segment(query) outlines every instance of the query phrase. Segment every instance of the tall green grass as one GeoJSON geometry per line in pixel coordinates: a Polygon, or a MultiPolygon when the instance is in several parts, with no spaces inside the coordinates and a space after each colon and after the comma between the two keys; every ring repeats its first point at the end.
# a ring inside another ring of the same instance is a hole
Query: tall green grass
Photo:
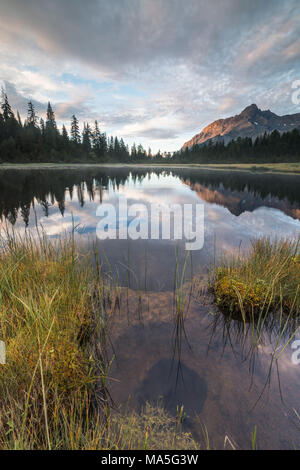
{"type": "Polygon", "coordinates": [[[105,385],[107,373],[101,341],[101,323],[104,291],[102,282],[96,279],[89,256],[82,260],[75,247],[73,237],[65,237],[52,244],[42,234],[35,240],[28,234],[21,238],[13,232],[7,233],[1,238],[0,269],[0,337],[6,344],[7,355],[6,364],[0,367],[0,448],[50,448],[57,447],[58,434],[62,432],[62,428],[58,426],[58,419],[70,417],[79,402],[79,414],[85,413],[86,419],[98,405],[103,411],[108,404],[105,385]]]}

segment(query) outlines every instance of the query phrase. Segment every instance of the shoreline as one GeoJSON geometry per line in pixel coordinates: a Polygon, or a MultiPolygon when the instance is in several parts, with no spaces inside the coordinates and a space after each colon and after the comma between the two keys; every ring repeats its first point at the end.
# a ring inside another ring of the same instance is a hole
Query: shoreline
{"type": "Polygon", "coordinates": [[[38,170],[42,169],[49,170],[70,170],[96,168],[120,168],[124,169],[140,168],[151,169],[155,168],[168,169],[173,169],[188,168],[200,170],[219,171],[230,171],[241,172],[287,174],[300,175],[300,163],[284,163],[262,164],[199,164],[195,163],[179,164],[154,164],[115,163],[34,163],[8,164],[4,163],[0,165],[0,172],[3,170],[38,170]]]}

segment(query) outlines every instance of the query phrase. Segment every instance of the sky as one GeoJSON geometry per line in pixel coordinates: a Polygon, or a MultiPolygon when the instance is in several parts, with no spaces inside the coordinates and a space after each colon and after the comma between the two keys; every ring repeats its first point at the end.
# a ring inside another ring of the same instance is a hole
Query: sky
{"type": "Polygon", "coordinates": [[[121,137],[130,145],[134,142],[154,151],[175,151],[212,121],[237,114],[250,104],[255,103],[262,109],[270,109],[278,114],[300,113],[300,105],[292,103],[292,83],[300,78],[300,0],[41,0],[0,0],[0,84],[4,86],[14,110],[18,109],[22,117],[26,117],[28,100],[32,100],[40,117],[44,117],[47,101],[51,100],[59,126],[69,124],[71,115],[75,113],[81,123],[99,121],[104,132],[121,137]]]}

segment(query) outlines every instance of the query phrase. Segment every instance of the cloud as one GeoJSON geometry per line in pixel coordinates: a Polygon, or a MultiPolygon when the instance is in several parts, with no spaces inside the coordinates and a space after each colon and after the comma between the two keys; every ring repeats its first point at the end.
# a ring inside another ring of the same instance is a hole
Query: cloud
{"type": "MultiPolygon", "coordinates": [[[[7,81],[3,81],[2,83],[9,97],[10,104],[11,104],[13,109],[19,111],[21,116],[24,118],[26,117],[27,113],[28,102],[30,98],[23,96],[24,95],[18,92],[15,85],[7,81]]],[[[40,115],[45,112],[46,108],[46,103],[39,102],[39,101],[31,98],[33,104],[38,115],[40,115]]]]}
{"type": "MultiPolygon", "coordinates": [[[[226,57],[234,55],[236,45],[242,41],[251,41],[252,30],[255,35],[252,40],[259,44],[252,54],[253,61],[257,55],[261,56],[275,42],[280,40],[280,35],[288,35],[297,39],[296,18],[291,26],[292,33],[274,31],[270,39],[265,36],[273,14],[284,19],[295,12],[297,1],[257,0],[247,1],[235,0],[207,2],[199,0],[190,0],[184,6],[181,0],[115,0],[111,2],[104,0],[90,0],[86,2],[75,0],[71,3],[67,0],[26,0],[26,7],[23,0],[1,0],[0,37],[2,43],[10,46],[14,52],[20,48],[35,60],[44,55],[43,61],[50,59],[63,63],[65,67],[75,62],[87,65],[104,75],[109,74],[114,77],[121,71],[127,75],[138,72],[143,73],[145,67],[160,65],[164,62],[169,63],[173,61],[185,63],[189,61],[197,66],[219,62],[218,66],[221,71],[226,57]]],[[[251,62],[251,51],[248,58],[251,62]]]]}
{"type": "Polygon", "coordinates": [[[161,140],[166,139],[166,140],[171,139],[176,139],[178,136],[178,130],[161,128],[151,128],[147,129],[134,132],[128,135],[133,136],[147,137],[151,139],[157,140],[157,139],[161,140]]]}
{"type": "Polygon", "coordinates": [[[231,96],[225,96],[222,100],[218,108],[218,111],[222,113],[233,108],[236,104],[235,98],[231,96]]]}

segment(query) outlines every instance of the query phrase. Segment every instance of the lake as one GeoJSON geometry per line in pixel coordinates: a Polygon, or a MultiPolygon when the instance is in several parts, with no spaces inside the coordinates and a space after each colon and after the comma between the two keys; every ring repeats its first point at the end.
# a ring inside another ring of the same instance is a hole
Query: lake
{"type": "Polygon", "coordinates": [[[280,351],[288,338],[283,338],[277,345],[276,328],[267,326],[255,351],[251,346],[251,332],[245,333],[239,321],[227,322],[225,317],[217,311],[208,295],[191,293],[184,307],[184,328],[178,333],[174,316],[174,282],[180,278],[183,293],[188,291],[191,280],[206,275],[212,263],[217,263],[220,256],[246,250],[255,237],[300,237],[300,175],[276,174],[188,168],[98,167],[74,169],[0,170],[0,212],[2,228],[13,226],[15,231],[21,234],[28,229],[35,235],[42,227],[48,237],[55,240],[64,233],[74,231],[83,247],[96,249],[105,270],[122,286],[127,289],[127,307],[113,320],[111,337],[113,348],[109,353],[116,356],[109,374],[112,378],[111,393],[115,403],[139,409],[146,401],[155,402],[161,400],[170,413],[176,414],[178,405],[183,405],[187,416],[185,425],[197,438],[202,439],[205,425],[213,447],[222,448],[250,448],[252,433],[256,425],[259,447],[288,449],[300,445],[299,421],[300,407],[300,365],[293,364],[291,344],[286,347],[277,362],[272,360],[274,350],[280,351]],[[201,250],[186,252],[184,240],[96,240],[96,229],[99,219],[96,212],[99,205],[109,203],[116,207],[121,197],[126,198],[128,204],[143,204],[146,208],[153,204],[201,204],[204,208],[204,245],[201,250]]]}

